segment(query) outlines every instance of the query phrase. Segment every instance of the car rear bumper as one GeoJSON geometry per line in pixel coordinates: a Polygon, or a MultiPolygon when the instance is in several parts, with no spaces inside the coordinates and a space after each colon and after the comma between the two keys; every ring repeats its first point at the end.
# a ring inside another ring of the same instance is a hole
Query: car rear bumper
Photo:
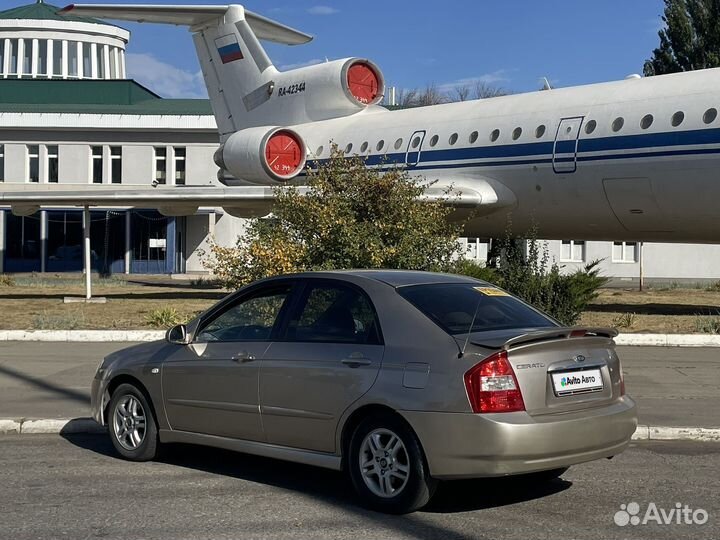
{"type": "Polygon", "coordinates": [[[538,417],[533,417],[524,412],[485,414],[400,411],[415,430],[423,446],[432,476],[444,479],[512,475],[559,468],[615,455],[623,451],[628,445],[637,425],[637,412],[635,402],[625,395],[615,403],[602,408],[538,417]]]}

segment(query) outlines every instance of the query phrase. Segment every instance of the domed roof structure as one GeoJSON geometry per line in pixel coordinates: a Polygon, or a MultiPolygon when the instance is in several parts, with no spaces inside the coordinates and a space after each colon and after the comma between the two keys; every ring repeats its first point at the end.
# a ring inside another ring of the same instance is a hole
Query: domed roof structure
{"type": "Polygon", "coordinates": [[[0,11],[0,78],[121,79],[126,78],[125,61],[125,51],[130,35],[127,30],[98,19],[65,14],[56,6],[38,0],[34,3],[0,11]]]}

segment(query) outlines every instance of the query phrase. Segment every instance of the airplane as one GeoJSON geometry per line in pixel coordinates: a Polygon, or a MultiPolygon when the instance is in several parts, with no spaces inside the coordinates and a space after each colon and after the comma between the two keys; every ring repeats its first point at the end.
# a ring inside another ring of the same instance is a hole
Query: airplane
{"type": "Polygon", "coordinates": [[[426,196],[437,201],[450,186],[461,194],[451,203],[473,217],[465,224],[464,236],[503,237],[511,215],[513,232],[537,228],[541,238],[564,239],[693,242],[717,242],[718,201],[720,197],[720,68],[645,78],[634,75],[619,81],[391,111],[381,105],[386,85],[380,68],[368,58],[347,58],[280,72],[263,49],[261,40],[295,46],[311,41],[311,36],[247,10],[241,5],[126,5],[74,4],[62,9],[64,13],[131,21],[187,26],[191,32],[219,130],[221,146],[214,157],[224,188],[111,189],[51,190],[0,194],[0,203],[11,203],[15,213],[31,213],[41,204],[154,206],[170,216],[193,213],[199,205],[217,205],[239,217],[266,215],[271,209],[274,185],[304,184],[309,169],[327,163],[334,144],[347,155],[359,155],[378,170],[400,166],[435,183],[426,196]]]}

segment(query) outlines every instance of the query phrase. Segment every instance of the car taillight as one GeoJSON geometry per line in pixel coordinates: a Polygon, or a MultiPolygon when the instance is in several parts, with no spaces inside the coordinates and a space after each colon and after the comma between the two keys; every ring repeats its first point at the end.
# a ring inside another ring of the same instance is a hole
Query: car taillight
{"type": "Polygon", "coordinates": [[[467,371],[464,376],[465,386],[473,412],[480,413],[524,411],[525,407],[521,392],[513,370],[508,360],[507,351],[500,351],[487,358],[467,371]]]}
{"type": "Polygon", "coordinates": [[[624,396],[626,392],[625,386],[624,375],[621,362],[618,358],[618,365],[620,381],[620,396],[624,396]]]}

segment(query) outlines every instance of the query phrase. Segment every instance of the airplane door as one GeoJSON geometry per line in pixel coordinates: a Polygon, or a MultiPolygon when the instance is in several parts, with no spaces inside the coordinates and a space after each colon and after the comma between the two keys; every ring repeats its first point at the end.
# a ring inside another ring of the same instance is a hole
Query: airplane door
{"type": "Polygon", "coordinates": [[[572,173],[576,171],[577,165],[577,148],[580,129],[584,117],[574,117],[562,119],[559,125],[553,149],[553,168],[556,173],[572,173]]]}
{"type": "Polygon", "coordinates": [[[420,162],[420,156],[426,132],[424,131],[417,131],[413,133],[408,142],[405,162],[407,167],[414,167],[420,162]]]}

